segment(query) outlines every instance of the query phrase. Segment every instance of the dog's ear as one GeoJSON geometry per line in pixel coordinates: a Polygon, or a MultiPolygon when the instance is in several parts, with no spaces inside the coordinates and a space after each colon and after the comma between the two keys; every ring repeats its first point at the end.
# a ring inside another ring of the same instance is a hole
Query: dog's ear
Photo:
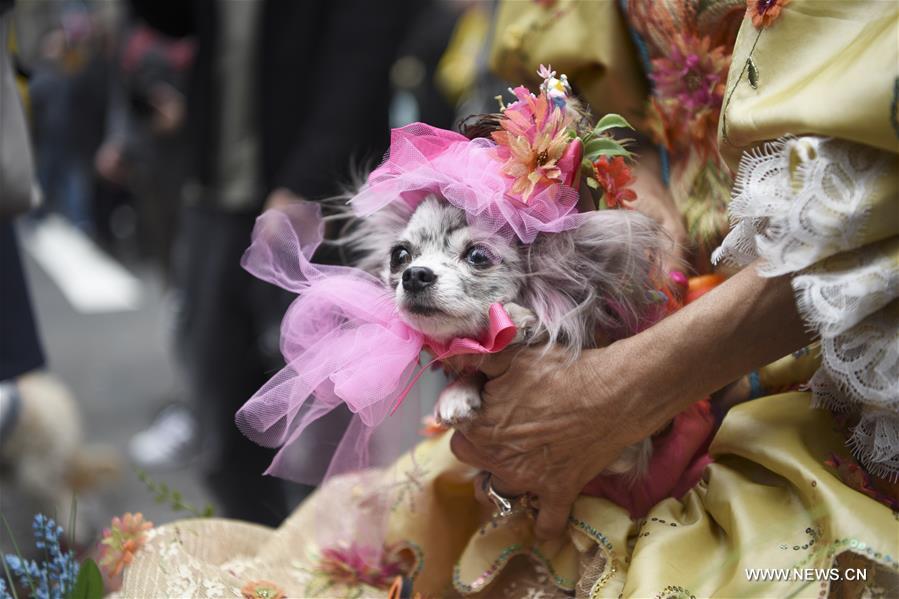
{"type": "Polygon", "coordinates": [[[534,311],[539,321],[535,334],[547,336],[550,341],[564,343],[574,351],[595,345],[595,334],[600,333],[612,339],[628,336],[647,326],[662,314],[658,294],[653,293],[662,280],[661,262],[664,254],[675,247],[650,218],[631,210],[605,210],[592,213],[578,228],[565,232],[540,236],[532,245],[522,247],[527,273],[523,290],[522,303],[534,311]]]}

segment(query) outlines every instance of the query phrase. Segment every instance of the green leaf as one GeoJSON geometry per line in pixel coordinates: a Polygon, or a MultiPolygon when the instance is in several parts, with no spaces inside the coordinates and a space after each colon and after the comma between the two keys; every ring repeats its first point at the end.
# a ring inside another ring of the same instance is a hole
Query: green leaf
{"type": "Polygon", "coordinates": [[[214,509],[212,505],[211,504],[207,504],[204,509],[202,515],[202,517],[212,517],[214,514],[214,509]]]}
{"type": "Polygon", "coordinates": [[[102,599],[103,595],[103,583],[101,574],[96,564],[92,559],[88,558],[80,565],[79,573],[74,586],[67,599],[102,599]]]}
{"type": "Polygon", "coordinates": [[[585,181],[588,187],[592,189],[599,189],[599,185],[595,178],[590,177],[586,177],[585,181]]]}
{"type": "Polygon", "coordinates": [[[602,117],[592,131],[597,135],[607,130],[614,128],[623,128],[634,129],[624,117],[614,113],[609,113],[602,117]]]}
{"type": "Polygon", "coordinates": [[[758,70],[756,66],[751,58],[747,58],[747,67],[748,77],[750,84],[753,89],[757,89],[759,81],[759,75],[758,70]]]}
{"type": "Polygon", "coordinates": [[[592,163],[600,156],[630,156],[631,153],[627,150],[617,141],[609,137],[598,137],[591,140],[586,145],[584,149],[584,157],[592,163]]]}

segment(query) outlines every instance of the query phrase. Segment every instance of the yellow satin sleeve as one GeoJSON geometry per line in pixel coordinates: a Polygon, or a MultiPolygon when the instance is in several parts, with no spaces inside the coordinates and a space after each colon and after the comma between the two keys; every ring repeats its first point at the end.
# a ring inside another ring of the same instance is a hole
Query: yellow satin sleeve
{"type": "Polygon", "coordinates": [[[735,45],[719,129],[719,149],[732,168],[736,169],[743,152],[761,142],[787,135],[816,135],[840,138],[895,153],[899,148],[899,127],[896,102],[899,89],[899,3],[888,1],[850,1],[792,0],[769,28],[757,30],[748,17],[744,19],[735,45]]]}
{"type": "Polygon", "coordinates": [[[491,53],[491,68],[501,77],[516,84],[538,82],[536,72],[540,64],[551,64],[555,71],[566,74],[580,96],[596,110],[602,112],[617,112],[637,124],[643,113],[648,90],[634,45],[617,2],[613,0],[588,1],[560,0],[548,6],[535,2],[507,0],[500,3],[491,53]]]}

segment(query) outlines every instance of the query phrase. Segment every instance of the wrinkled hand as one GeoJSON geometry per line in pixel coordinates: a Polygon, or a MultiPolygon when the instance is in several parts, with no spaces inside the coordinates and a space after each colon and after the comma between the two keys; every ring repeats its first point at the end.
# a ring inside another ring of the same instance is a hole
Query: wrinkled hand
{"type": "Polygon", "coordinates": [[[640,418],[631,416],[626,386],[621,375],[627,372],[626,351],[620,342],[606,348],[586,351],[576,363],[567,364],[568,352],[552,347],[544,354],[544,348],[512,348],[498,354],[479,358],[478,368],[489,377],[482,394],[483,404],[474,419],[457,425],[451,444],[453,452],[460,460],[493,474],[493,487],[504,495],[517,495],[527,492],[537,496],[540,505],[535,531],[541,539],[554,538],[564,532],[571,507],[583,487],[617,457],[623,448],[651,433],[653,429],[640,418]]]}

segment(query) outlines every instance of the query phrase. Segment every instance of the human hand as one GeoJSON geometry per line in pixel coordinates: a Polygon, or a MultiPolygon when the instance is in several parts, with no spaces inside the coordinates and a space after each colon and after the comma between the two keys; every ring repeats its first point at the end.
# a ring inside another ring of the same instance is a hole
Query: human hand
{"type": "Polygon", "coordinates": [[[635,407],[646,406],[649,402],[632,402],[628,398],[639,396],[635,388],[640,382],[627,376],[629,350],[624,340],[606,348],[586,351],[576,363],[568,364],[569,353],[559,348],[512,348],[498,354],[483,357],[477,367],[489,377],[482,394],[482,405],[474,419],[458,423],[450,446],[460,460],[493,474],[493,486],[500,494],[512,496],[528,492],[538,497],[539,506],[535,533],[542,539],[554,538],[564,532],[572,505],[584,486],[616,458],[625,447],[650,435],[658,426],[657,420],[636,413],[635,407]]]}

